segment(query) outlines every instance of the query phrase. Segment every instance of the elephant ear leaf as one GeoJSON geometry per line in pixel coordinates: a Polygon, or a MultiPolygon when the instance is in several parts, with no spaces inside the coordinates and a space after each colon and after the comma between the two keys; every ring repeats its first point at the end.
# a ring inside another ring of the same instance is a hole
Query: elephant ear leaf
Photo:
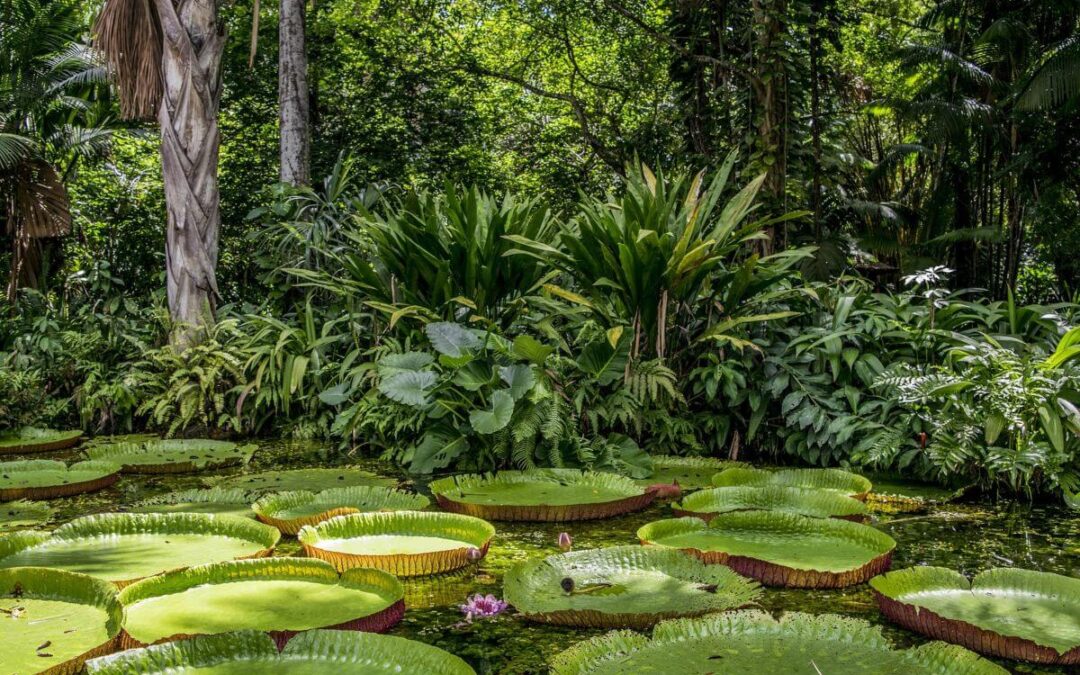
{"type": "Polygon", "coordinates": [[[514,409],[514,399],[507,390],[498,390],[491,395],[491,410],[480,410],[472,411],[469,417],[471,425],[476,432],[482,434],[493,434],[506,427],[510,422],[514,409]]]}
{"type": "Polygon", "coordinates": [[[434,348],[441,354],[454,360],[466,359],[472,356],[474,350],[478,349],[482,343],[480,337],[460,324],[449,322],[428,323],[425,330],[434,348]]]}
{"type": "Polygon", "coordinates": [[[388,354],[378,361],[377,367],[380,376],[386,378],[401,372],[422,370],[433,363],[434,359],[430,354],[423,352],[412,351],[408,352],[388,354]]]}
{"type": "Polygon", "coordinates": [[[381,381],[378,388],[381,393],[395,402],[414,407],[421,407],[428,404],[428,391],[435,385],[437,377],[435,373],[430,371],[404,371],[393,375],[381,381]]]}
{"type": "Polygon", "coordinates": [[[438,431],[427,433],[417,445],[412,448],[411,457],[408,462],[410,472],[416,474],[429,474],[436,470],[448,467],[453,460],[469,449],[468,443],[465,437],[438,431]]]}
{"type": "Polygon", "coordinates": [[[529,392],[535,384],[535,376],[531,368],[526,365],[517,364],[512,366],[504,367],[500,368],[500,377],[507,385],[511,396],[515,401],[519,400],[529,392]]]}

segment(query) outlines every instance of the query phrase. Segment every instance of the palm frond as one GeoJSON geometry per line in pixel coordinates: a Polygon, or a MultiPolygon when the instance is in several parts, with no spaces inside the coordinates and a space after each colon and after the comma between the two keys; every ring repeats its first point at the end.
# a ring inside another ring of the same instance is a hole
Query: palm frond
{"type": "Polygon", "coordinates": [[[1019,96],[1018,106],[1021,110],[1034,111],[1060,106],[1080,93],[1080,36],[1074,36],[1061,43],[1047,55],[1033,71],[1026,85],[1019,96]]]}
{"type": "Polygon", "coordinates": [[[120,98],[122,116],[128,119],[153,118],[164,95],[161,66],[163,50],[163,40],[156,11],[151,0],[107,0],[95,24],[95,47],[104,56],[115,79],[120,98]]]}

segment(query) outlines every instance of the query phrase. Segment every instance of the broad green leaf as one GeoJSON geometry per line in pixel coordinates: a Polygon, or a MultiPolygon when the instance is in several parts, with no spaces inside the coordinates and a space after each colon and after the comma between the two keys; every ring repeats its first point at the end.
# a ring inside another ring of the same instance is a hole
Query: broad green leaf
{"type": "Polygon", "coordinates": [[[508,391],[500,390],[492,393],[490,410],[478,410],[470,412],[469,419],[471,425],[476,432],[482,434],[493,434],[506,427],[510,422],[514,409],[514,399],[508,391]]]}
{"type": "Polygon", "coordinates": [[[481,345],[481,339],[473,332],[457,323],[447,322],[428,323],[425,329],[426,333],[431,341],[433,346],[439,353],[454,359],[458,359],[468,356],[481,345]]]}
{"type": "Polygon", "coordinates": [[[531,336],[527,335],[520,335],[514,339],[512,349],[513,354],[519,358],[527,360],[537,365],[543,365],[547,358],[554,350],[552,347],[543,344],[531,336]]]}
{"type": "Polygon", "coordinates": [[[515,401],[520,399],[524,396],[532,389],[535,384],[535,376],[531,367],[521,364],[516,364],[511,366],[503,367],[499,369],[500,378],[506,383],[512,397],[515,401]]]}
{"type": "Polygon", "coordinates": [[[429,371],[408,371],[398,373],[380,381],[378,388],[381,393],[396,402],[415,407],[422,407],[427,405],[429,392],[437,380],[436,374],[429,371]]]}

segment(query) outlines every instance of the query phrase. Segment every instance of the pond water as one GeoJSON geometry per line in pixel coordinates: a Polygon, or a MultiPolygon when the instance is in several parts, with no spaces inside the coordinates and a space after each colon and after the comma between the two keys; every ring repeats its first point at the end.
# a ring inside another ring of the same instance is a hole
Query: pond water
{"type": "MultiPolygon", "coordinates": [[[[547,659],[578,641],[605,631],[552,627],[524,622],[510,614],[466,624],[458,607],[472,592],[502,594],[502,576],[517,562],[558,552],[556,537],[564,530],[573,536],[575,549],[637,543],[633,533],[648,521],[671,516],[666,503],[629,516],[599,521],[561,524],[495,523],[498,532],[488,555],[476,569],[435,579],[406,581],[407,616],[390,634],[417,639],[461,656],[482,673],[543,673],[547,659]]],[[[923,564],[953,568],[970,575],[991,567],[1020,567],[1080,577],[1080,519],[1063,507],[1017,504],[1003,506],[975,503],[953,503],[924,514],[876,515],[872,524],[898,540],[893,569],[923,564]]],[[[886,634],[899,646],[915,645],[924,639],[884,623],[867,585],[845,589],[820,591],[766,589],[760,602],[763,608],[776,613],[786,610],[840,614],[862,618],[884,626],[886,634]]],[[[114,486],[99,493],[52,501],[57,510],[50,527],[82,515],[119,510],[137,501],[181,489],[207,487],[207,474],[176,476],[125,476],[114,486]]],[[[392,467],[332,453],[312,443],[279,442],[263,444],[248,469],[213,472],[215,478],[270,469],[351,464],[401,479],[408,486],[425,493],[425,484],[414,484],[392,467]]],[[[1050,673],[1066,671],[1002,662],[1010,670],[1021,673],[1050,673]]],[[[283,537],[276,555],[295,555],[300,549],[294,538],[283,537]]]]}

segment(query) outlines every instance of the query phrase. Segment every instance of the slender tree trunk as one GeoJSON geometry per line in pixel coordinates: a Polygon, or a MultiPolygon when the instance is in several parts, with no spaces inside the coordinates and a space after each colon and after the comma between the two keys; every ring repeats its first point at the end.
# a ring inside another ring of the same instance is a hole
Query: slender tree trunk
{"type": "MultiPolygon", "coordinates": [[[[783,35],[786,28],[783,21],[787,11],[787,0],[752,0],[754,31],[755,66],[753,80],[757,137],[755,149],[767,173],[763,189],[771,208],[782,208],[785,202],[787,161],[786,150],[786,68],[783,52],[783,35]]],[[[785,226],[781,224],[770,227],[769,240],[762,243],[763,252],[767,253],[784,248],[785,226]]]]}
{"type": "Polygon", "coordinates": [[[217,174],[219,143],[217,118],[221,87],[221,60],[225,38],[223,26],[219,24],[216,0],[155,0],[164,39],[162,62],[164,93],[159,113],[164,188],[167,208],[167,293],[171,316],[177,327],[172,338],[177,347],[184,348],[198,341],[206,324],[212,322],[218,291],[215,273],[218,257],[220,218],[217,174]]]}
{"type": "Polygon", "coordinates": [[[280,0],[279,37],[279,91],[280,113],[280,180],[295,185],[308,185],[310,181],[310,139],[308,73],[305,34],[305,0],[280,0]]]}

